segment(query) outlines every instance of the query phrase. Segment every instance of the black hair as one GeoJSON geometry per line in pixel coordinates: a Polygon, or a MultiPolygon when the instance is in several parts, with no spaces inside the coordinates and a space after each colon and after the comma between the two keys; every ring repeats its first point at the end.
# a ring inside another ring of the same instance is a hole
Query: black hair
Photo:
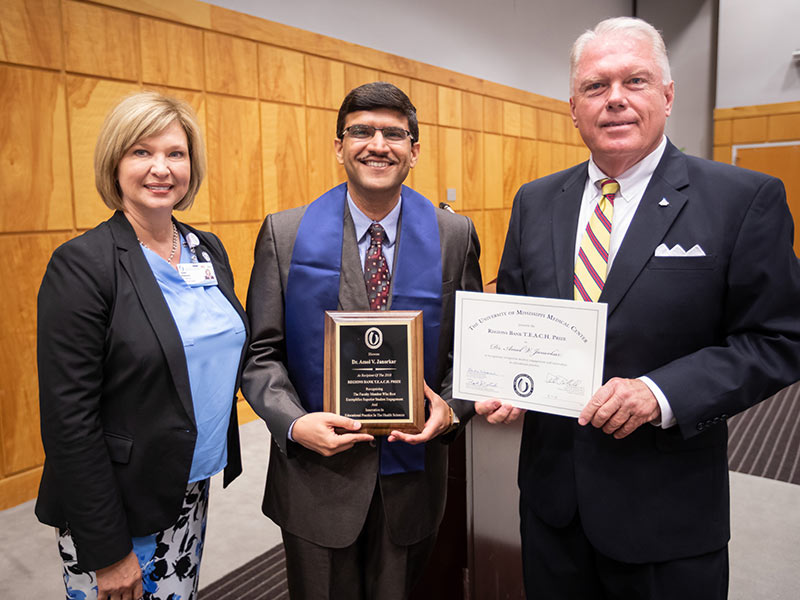
{"type": "Polygon", "coordinates": [[[364,84],[351,90],[344,99],[338,113],[336,130],[337,138],[342,139],[344,135],[344,125],[347,114],[359,111],[369,111],[381,109],[387,109],[396,111],[402,114],[407,118],[412,144],[417,142],[419,138],[419,128],[417,118],[416,109],[406,94],[393,84],[381,81],[364,84]]]}

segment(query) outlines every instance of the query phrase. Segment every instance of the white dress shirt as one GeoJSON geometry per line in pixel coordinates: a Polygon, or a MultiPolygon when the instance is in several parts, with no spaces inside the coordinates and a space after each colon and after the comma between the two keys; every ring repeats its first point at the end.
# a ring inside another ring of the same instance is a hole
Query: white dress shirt
{"type": "Polygon", "coordinates": [[[359,252],[360,262],[363,271],[367,252],[372,241],[368,231],[373,222],[377,222],[383,227],[386,237],[382,245],[383,251],[390,274],[392,273],[394,254],[394,247],[397,237],[397,227],[403,198],[399,199],[395,207],[380,221],[374,221],[364,214],[355,204],[348,191],[347,196],[348,205],[353,222],[359,252]]]}
{"type": "MultiPolygon", "coordinates": [[[[644,158],[619,176],[613,179],[619,183],[620,188],[614,199],[614,208],[609,250],[608,271],[610,275],[615,255],[619,249],[645,191],[666,147],[665,135],[658,147],[644,158]]],[[[588,168],[588,175],[584,190],[578,221],[574,259],[576,260],[587,225],[596,206],[602,196],[599,181],[607,177],[590,157],[588,168]]],[[[659,387],[649,377],[643,376],[638,378],[645,383],[654,395],[661,409],[661,421],[655,424],[665,429],[673,426],[676,422],[673,411],[666,397],[659,387]]]]}

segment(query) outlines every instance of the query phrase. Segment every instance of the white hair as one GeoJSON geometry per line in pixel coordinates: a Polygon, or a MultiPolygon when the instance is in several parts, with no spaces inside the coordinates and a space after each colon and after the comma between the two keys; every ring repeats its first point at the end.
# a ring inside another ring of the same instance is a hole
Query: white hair
{"type": "Polygon", "coordinates": [[[626,34],[632,37],[636,37],[650,43],[653,55],[660,68],[663,84],[667,85],[671,80],[670,67],[664,42],[660,33],[651,25],[642,19],[630,17],[617,17],[607,19],[597,24],[594,29],[586,31],[577,38],[572,47],[570,55],[570,95],[574,95],[574,79],[581,56],[587,44],[603,36],[615,34],[626,34]]]}

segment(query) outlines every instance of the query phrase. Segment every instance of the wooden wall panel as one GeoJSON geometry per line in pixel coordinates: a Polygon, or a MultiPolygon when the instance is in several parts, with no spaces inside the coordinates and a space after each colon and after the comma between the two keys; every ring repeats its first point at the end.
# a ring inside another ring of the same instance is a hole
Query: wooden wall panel
{"type": "Polygon", "coordinates": [[[728,164],[732,164],[732,150],[730,146],[714,146],[713,151],[713,160],[720,162],[723,162],[728,164]]]}
{"type": "MultiPolygon", "coordinates": [[[[530,181],[537,177],[537,145],[534,140],[524,139],[520,139],[518,149],[518,154],[515,159],[519,166],[518,168],[520,185],[530,181]]],[[[507,200],[507,206],[511,207],[510,200],[507,200]]],[[[570,164],[576,164],[580,160],[576,160],[570,164]]],[[[516,188],[513,193],[516,193],[516,188]]]]}
{"type": "Polygon", "coordinates": [[[63,67],[63,58],[61,38],[60,0],[3,0],[0,4],[0,61],[48,68],[59,69],[63,67]]]}
{"type": "Polygon", "coordinates": [[[420,123],[420,144],[421,148],[418,162],[413,171],[413,178],[412,187],[437,205],[441,201],[445,200],[443,188],[440,183],[439,168],[439,127],[420,123]]]}
{"type": "Polygon", "coordinates": [[[483,106],[483,115],[484,131],[498,134],[502,134],[504,125],[503,118],[503,101],[495,98],[484,97],[483,106]]]}
{"type": "Polygon", "coordinates": [[[212,92],[250,97],[257,97],[258,87],[258,54],[257,45],[253,42],[230,36],[205,31],[204,36],[204,43],[206,82],[205,90],[212,92]]]}
{"type": "Polygon", "coordinates": [[[258,102],[209,94],[207,98],[207,126],[208,182],[211,201],[211,217],[213,221],[224,221],[257,220],[263,216],[261,176],[261,151],[258,102]]]}
{"type": "MultiPolygon", "coordinates": [[[[403,91],[411,97],[411,81],[409,77],[405,77],[394,73],[381,72],[379,75],[379,80],[391,83],[403,91]]],[[[414,103],[413,97],[411,102],[414,103]]]]}
{"type": "Polygon", "coordinates": [[[567,115],[559,114],[552,114],[551,118],[552,122],[552,138],[555,143],[565,144],[571,140],[572,135],[571,130],[573,127],[571,119],[567,115]]]}
{"type": "Polygon", "coordinates": [[[775,104],[718,109],[714,113],[714,145],[713,154],[714,160],[731,163],[733,155],[733,145],[768,143],[776,142],[780,143],[800,140],[800,101],[775,104]]]}
{"type": "MultiPolygon", "coordinates": [[[[6,184],[0,198],[0,249],[18,253],[2,268],[7,281],[20,281],[24,292],[4,314],[23,317],[5,319],[17,354],[0,354],[1,366],[16,375],[0,385],[0,435],[0,507],[34,496],[42,462],[35,409],[36,378],[32,360],[35,290],[53,246],[110,216],[94,188],[93,155],[98,131],[109,109],[125,96],[140,89],[155,89],[184,99],[195,108],[205,135],[209,169],[193,208],[177,218],[217,232],[226,243],[237,278],[237,293],[244,298],[256,234],[265,213],[306,204],[346,178],[333,150],[336,113],[345,94],[354,86],[375,79],[390,81],[409,94],[421,121],[421,160],[405,182],[437,203],[445,199],[447,187],[458,190],[454,208],[474,218],[484,251],[480,262],[491,280],[499,262],[512,197],[518,185],[587,154],[574,130],[567,131],[569,110],[565,103],[192,0],[4,0],[0,5],[0,104],[7,118],[0,129],[0,176],[6,184]],[[27,264],[19,261],[19,251],[30,254],[27,264]]],[[[775,139],[795,131],[797,109],[786,105],[773,113],[746,111],[735,118],[769,118],[764,135],[775,139]]],[[[715,145],[730,150],[730,140],[715,145]]]]}
{"type": "Polygon", "coordinates": [[[537,121],[538,139],[548,141],[553,141],[554,138],[553,133],[553,113],[543,110],[537,109],[537,121]]]}
{"type": "Polygon", "coordinates": [[[482,131],[484,127],[483,112],[483,96],[467,92],[462,92],[462,127],[470,130],[482,131]]]}
{"type": "Polygon", "coordinates": [[[769,142],[782,141],[800,140],[800,112],[793,114],[775,115],[768,118],[768,127],[767,138],[769,142]]]}
{"type": "MultiPolygon", "coordinates": [[[[264,214],[303,205],[314,199],[309,196],[306,180],[307,169],[306,122],[305,109],[301,107],[261,102],[261,127],[264,198],[264,214]]],[[[333,154],[333,145],[331,141],[328,152],[333,154]]]]}
{"type": "Polygon", "coordinates": [[[242,223],[218,223],[213,225],[211,229],[221,239],[228,255],[233,272],[236,294],[244,306],[253,263],[253,253],[261,222],[244,222],[242,223]]]}
{"type": "Polygon", "coordinates": [[[49,258],[54,249],[70,237],[64,233],[0,236],[0,277],[2,281],[13,283],[14,293],[3,294],[0,298],[0,321],[2,321],[3,343],[0,347],[0,362],[3,366],[3,382],[0,388],[0,419],[3,457],[2,470],[4,475],[10,475],[41,465],[44,457],[39,434],[39,419],[35,340],[36,330],[36,295],[49,258]]]}
{"type": "Polygon", "coordinates": [[[469,211],[478,211],[483,209],[484,181],[483,134],[469,130],[462,130],[462,183],[463,190],[455,206],[456,212],[469,211]]]}
{"type": "Polygon", "coordinates": [[[135,81],[139,79],[139,61],[138,20],[133,15],[112,9],[66,0],[62,3],[64,42],[66,50],[66,69],[70,71],[104,77],[135,81]]]}
{"type": "Polygon", "coordinates": [[[438,86],[428,83],[416,80],[412,80],[410,84],[410,94],[408,94],[417,110],[418,121],[421,123],[434,124],[438,124],[438,86]]]}
{"type": "Polygon", "coordinates": [[[440,201],[447,202],[446,189],[456,189],[456,208],[461,205],[461,200],[464,196],[463,177],[463,143],[461,130],[447,127],[439,127],[438,136],[440,191],[440,201]]]}
{"type": "Polygon", "coordinates": [[[734,120],[732,127],[732,141],[734,144],[766,142],[767,138],[767,117],[753,117],[734,120]]]}
{"type": "Polygon", "coordinates": [[[462,127],[462,93],[458,90],[442,86],[438,86],[438,121],[440,125],[445,126],[458,128],[462,127]]]}
{"type": "Polygon", "coordinates": [[[137,85],[107,80],[75,76],[67,76],[67,102],[69,114],[70,134],[70,149],[76,225],[77,229],[88,229],[111,216],[111,210],[105,206],[95,188],[93,160],[95,145],[101,127],[107,113],[122,98],[140,89],[137,85]]]}
{"type": "Polygon", "coordinates": [[[552,172],[557,172],[566,168],[570,165],[567,159],[567,146],[561,143],[553,143],[551,146],[551,153],[552,161],[551,168],[552,172]]]}
{"type": "Polygon", "coordinates": [[[795,253],[800,254],[800,211],[800,138],[795,144],[765,147],[747,148],[740,148],[737,154],[736,164],[741,167],[763,172],[781,179],[785,187],[788,205],[795,221],[794,242],[795,253]]]}
{"type": "Polygon", "coordinates": [[[32,469],[0,478],[0,510],[4,510],[25,502],[34,498],[39,487],[43,468],[39,466],[32,469]]]}
{"type": "Polygon", "coordinates": [[[717,121],[716,120],[714,128],[714,145],[720,145],[731,144],[732,140],[732,121],[728,119],[725,120],[717,121]]]}
{"type": "Polygon", "coordinates": [[[483,274],[484,284],[496,278],[501,257],[510,214],[509,210],[486,210],[484,213],[484,232],[481,239],[482,251],[485,257],[483,274]]]}
{"type": "MultiPolygon", "coordinates": [[[[347,64],[345,67],[345,80],[344,93],[345,95],[355,88],[363,84],[380,80],[379,79],[379,73],[375,70],[357,66],[355,65],[347,64]]],[[[341,98],[340,100],[337,109],[341,104],[341,98]]]]}
{"type": "Polygon", "coordinates": [[[519,159],[520,153],[520,139],[515,137],[502,136],[503,170],[502,206],[510,208],[515,194],[522,183],[524,183],[521,172],[519,159]]]}
{"type": "Polygon", "coordinates": [[[584,143],[579,131],[570,117],[569,122],[569,127],[570,135],[568,138],[568,143],[580,147],[585,147],[584,143]]]}
{"type": "Polygon", "coordinates": [[[0,231],[34,231],[72,228],[71,186],[69,169],[65,93],[63,76],[57,73],[0,65],[0,112],[3,116],[3,142],[0,146],[0,167],[3,183],[0,187],[0,231]]]}
{"type": "Polygon", "coordinates": [[[337,162],[334,150],[334,142],[336,135],[336,111],[307,108],[306,113],[307,134],[308,178],[308,198],[295,205],[303,205],[315,199],[331,188],[345,180],[343,167],[337,162]]]}
{"type": "Polygon", "coordinates": [[[346,93],[345,84],[344,64],[327,59],[305,55],[305,76],[306,104],[310,106],[338,110],[346,93]]]}
{"type": "Polygon", "coordinates": [[[537,118],[536,109],[529,106],[521,106],[520,122],[521,120],[520,129],[520,133],[522,137],[533,139],[537,139],[537,118]]]}
{"type": "Polygon", "coordinates": [[[507,136],[514,136],[519,137],[521,134],[521,106],[516,103],[504,101],[503,104],[503,134],[507,136]]]}
{"type": "Polygon", "coordinates": [[[542,177],[552,173],[556,170],[553,166],[553,146],[550,142],[542,141],[537,141],[537,155],[538,159],[537,168],[537,177],[542,177]]]}
{"type": "Polygon", "coordinates": [[[151,83],[180,88],[203,89],[204,57],[203,35],[200,30],[158,20],[141,17],[139,21],[140,42],[142,62],[142,80],[146,83],[151,83]]]}
{"type": "Polygon", "coordinates": [[[504,179],[504,171],[503,167],[504,157],[503,140],[502,136],[488,133],[483,137],[484,147],[484,209],[502,208],[504,204],[504,189],[503,185],[504,179]]]}
{"type": "Polygon", "coordinates": [[[259,77],[259,95],[261,99],[299,104],[305,104],[305,72],[304,57],[303,53],[276,47],[259,44],[258,49],[259,77]]]}

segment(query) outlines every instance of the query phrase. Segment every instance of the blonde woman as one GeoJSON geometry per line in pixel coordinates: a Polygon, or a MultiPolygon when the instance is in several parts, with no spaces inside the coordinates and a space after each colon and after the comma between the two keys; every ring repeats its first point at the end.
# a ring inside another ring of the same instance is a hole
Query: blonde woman
{"type": "Polygon", "coordinates": [[[38,296],[38,359],[42,434],[46,457],[36,511],[41,522],[57,527],[67,598],[118,600],[195,596],[204,535],[210,477],[224,468],[226,485],[241,472],[235,398],[247,334],[247,319],[235,295],[231,266],[219,238],[174,220],[172,212],[190,208],[205,173],[204,147],[195,115],[185,103],[148,91],[124,99],[108,115],[100,133],[95,154],[96,186],[105,204],[116,211],[110,219],[58,248],[50,260],[38,296]]]}

